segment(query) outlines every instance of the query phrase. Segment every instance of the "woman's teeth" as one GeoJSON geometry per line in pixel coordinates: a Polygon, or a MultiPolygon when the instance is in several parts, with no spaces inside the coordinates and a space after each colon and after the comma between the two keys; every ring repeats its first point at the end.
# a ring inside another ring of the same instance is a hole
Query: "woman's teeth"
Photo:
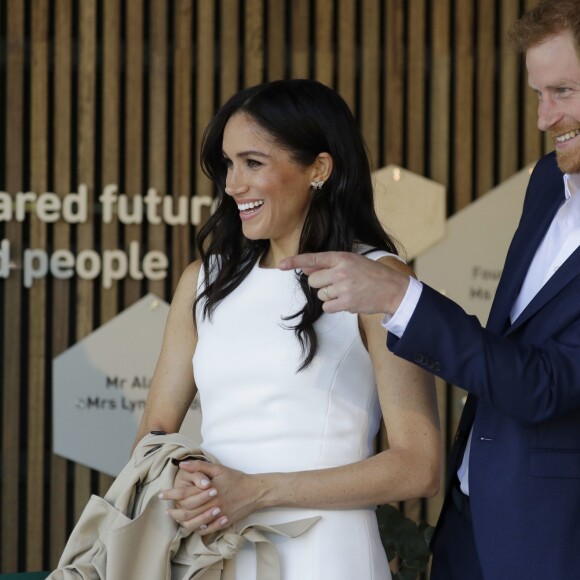
{"type": "Polygon", "coordinates": [[[257,208],[263,205],[265,201],[261,200],[241,204],[237,204],[239,211],[244,211],[257,208]]]}

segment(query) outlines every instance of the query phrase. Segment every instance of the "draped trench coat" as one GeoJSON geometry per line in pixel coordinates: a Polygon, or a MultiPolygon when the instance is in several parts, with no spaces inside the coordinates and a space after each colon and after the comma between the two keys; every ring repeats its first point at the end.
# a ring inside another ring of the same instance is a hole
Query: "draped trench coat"
{"type": "Polygon", "coordinates": [[[233,567],[229,563],[246,540],[255,544],[257,559],[257,580],[276,580],[280,578],[278,554],[267,533],[277,533],[290,538],[302,534],[320,518],[311,518],[267,526],[256,525],[248,521],[204,537],[183,528],[166,513],[171,503],[158,498],[159,492],[173,487],[179,461],[192,458],[216,462],[214,458],[205,453],[189,439],[180,434],[162,435],[150,434],[143,438],[136,448],[129,462],[115,480],[104,498],[92,495],[69,538],[56,570],[49,575],[48,580],[194,580],[233,580],[233,567]]]}

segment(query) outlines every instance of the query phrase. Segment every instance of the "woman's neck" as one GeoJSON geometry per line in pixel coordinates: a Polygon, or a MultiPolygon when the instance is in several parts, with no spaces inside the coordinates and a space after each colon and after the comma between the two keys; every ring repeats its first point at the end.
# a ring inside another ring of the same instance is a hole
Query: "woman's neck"
{"type": "Polygon", "coordinates": [[[298,253],[298,244],[294,243],[290,244],[280,244],[270,240],[270,246],[268,250],[260,260],[260,266],[263,268],[277,268],[280,261],[285,258],[293,256],[298,253]]]}

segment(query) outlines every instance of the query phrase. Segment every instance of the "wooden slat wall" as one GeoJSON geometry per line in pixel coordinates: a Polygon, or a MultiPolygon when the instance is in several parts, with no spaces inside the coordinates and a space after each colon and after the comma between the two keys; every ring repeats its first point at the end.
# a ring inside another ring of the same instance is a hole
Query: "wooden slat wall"
{"type": "MultiPolygon", "coordinates": [[[[506,31],[521,12],[537,0],[174,0],[0,0],[0,192],[55,191],[61,198],[85,183],[94,204],[106,184],[117,184],[120,192],[132,197],[154,187],[160,196],[211,195],[212,188],[198,167],[200,136],[217,107],[239,88],[267,80],[300,77],[316,78],[341,92],[360,122],[375,168],[394,162],[447,186],[449,214],[460,209],[551,148],[536,128],[536,98],[528,89],[521,61],[506,43],[506,31]]],[[[69,533],[91,493],[104,494],[111,478],[51,454],[51,360],[151,290],[169,301],[184,266],[193,258],[195,227],[103,224],[98,215],[86,224],[44,223],[32,216],[24,222],[0,223],[0,239],[10,240],[15,267],[9,279],[0,279],[1,476],[0,573],[54,568],[69,533]],[[22,288],[20,256],[25,248],[67,249],[128,250],[130,241],[140,242],[143,253],[156,248],[167,254],[171,265],[165,281],[123,279],[104,290],[99,281],[42,279],[28,289],[22,288]]],[[[438,383],[440,410],[447,448],[460,412],[464,392],[438,383]]],[[[405,512],[434,523],[441,505],[441,497],[404,505],[405,512]]]]}

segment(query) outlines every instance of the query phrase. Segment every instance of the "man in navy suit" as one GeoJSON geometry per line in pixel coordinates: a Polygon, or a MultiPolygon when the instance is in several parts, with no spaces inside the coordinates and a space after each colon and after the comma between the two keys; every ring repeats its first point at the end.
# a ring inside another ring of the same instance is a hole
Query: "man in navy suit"
{"type": "Polygon", "coordinates": [[[511,244],[486,328],[450,300],[421,282],[358,255],[337,253],[306,254],[282,262],[281,268],[303,268],[327,312],[385,312],[389,350],[469,392],[449,461],[450,472],[446,495],[433,542],[432,580],[567,580],[580,577],[580,7],[577,0],[543,0],[516,23],[510,35],[516,47],[525,54],[529,85],[538,95],[538,127],[552,136],[556,151],[538,161],[530,180],[519,225],[511,244]]]}

